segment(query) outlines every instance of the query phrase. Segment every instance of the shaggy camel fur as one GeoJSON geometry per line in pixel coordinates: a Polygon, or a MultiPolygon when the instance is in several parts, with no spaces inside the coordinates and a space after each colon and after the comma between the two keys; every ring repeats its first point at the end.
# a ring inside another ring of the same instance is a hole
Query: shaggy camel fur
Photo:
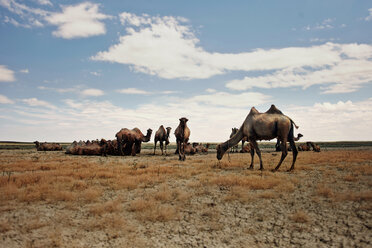
{"type": "MultiPolygon", "coordinates": [[[[297,127],[291,119],[285,115],[273,105],[266,113],[260,113],[253,107],[238,131],[232,138],[225,142],[220,144],[216,147],[217,153],[217,159],[220,160],[228,149],[240,142],[242,138],[246,136],[248,140],[253,146],[260,160],[260,170],[264,170],[260,150],[257,143],[257,140],[270,140],[276,138],[280,139],[282,154],[280,161],[273,171],[277,171],[288,153],[287,148],[287,142],[288,140],[293,151],[293,159],[291,167],[289,170],[293,170],[298,153],[294,141],[293,126],[297,127]]],[[[253,160],[249,168],[253,170],[253,160]]]]}
{"type": "Polygon", "coordinates": [[[130,155],[134,156],[141,151],[141,146],[142,142],[147,142],[151,139],[152,130],[148,128],[147,133],[145,137],[142,132],[137,128],[130,130],[126,128],[123,128],[116,134],[118,151],[120,155],[130,155]]]}
{"type": "Polygon", "coordinates": [[[180,122],[174,133],[176,137],[177,147],[176,153],[177,151],[179,155],[179,160],[185,160],[186,156],[185,155],[185,148],[188,142],[190,135],[190,130],[187,126],[187,123],[188,119],[184,117],[179,119],[181,121],[180,122]]]}
{"type": "Polygon", "coordinates": [[[45,143],[40,143],[37,141],[34,142],[34,143],[36,146],[37,151],[55,151],[62,150],[62,146],[58,143],[51,143],[43,142],[45,143]]]}
{"type": "Polygon", "coordinates": [[[165,131],[165,129],[163,125],[161,125],[157,131],[156,131],[154,139],[154,153],[153,153],[155,156],[156,145],[159,140],[160,148],[163,156],[163,142],[165,142],[165,153],[167,156],[167,146],[170,142],[169,143],[169,139],[171,128],[172,127],[167,127],[165,131]]]}
{"type": "Polygon", "coordinates": [[[208,151],[210,144],[208,143],[204,146],[203,144],[195,142],[194,144],[193,142],[193,147],[195,148],[197,153],[208,153],[208,151]]]}
{"type": "Polygon", "coordinates": [[[185,144],[181,144],[182,147],[183,145],[184,152],[185,154],[190,155],[194,155],[197,151],[198,150],[189,143],[185,144]]]}

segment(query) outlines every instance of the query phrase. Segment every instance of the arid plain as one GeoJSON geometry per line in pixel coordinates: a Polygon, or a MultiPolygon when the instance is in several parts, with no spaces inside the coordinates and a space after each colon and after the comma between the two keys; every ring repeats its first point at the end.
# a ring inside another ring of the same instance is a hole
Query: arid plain
{"type": "Polygon", "coordinates": [[[250,162],[250,155],[238,153],[227,155],[218,163],[214,149],[208,153],[187,156],[186,161],[178,161],[178,157],[171,149],[168,156],[161,156],[159,150],[154,157],[151,149],[143,149],[140,155],[123,157],[79,156],[65,155],[64,151],[38,152],[34,149],[0,150],[0,247],[275,247],[372,247],[372,147],[323,149],[320,153],[310,152],[299,152],[294,172],[286,172],[293,158],[291,152],[277,173],[271,172],[280,158],[280,153],[269,151],[263,153],[265,171],[259,171],[258,159],[255,155],[255,170],[246,170],[250,162]]]}

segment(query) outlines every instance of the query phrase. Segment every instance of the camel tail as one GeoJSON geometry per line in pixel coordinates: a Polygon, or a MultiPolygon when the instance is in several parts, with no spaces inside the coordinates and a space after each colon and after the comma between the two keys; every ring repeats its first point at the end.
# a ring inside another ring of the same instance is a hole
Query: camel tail
{"type": "Polygon", "coordinates": [[[297,130],[299,128],[299,125],[298,127],[292,119],[290,119],[291,122],[297,130]]]}

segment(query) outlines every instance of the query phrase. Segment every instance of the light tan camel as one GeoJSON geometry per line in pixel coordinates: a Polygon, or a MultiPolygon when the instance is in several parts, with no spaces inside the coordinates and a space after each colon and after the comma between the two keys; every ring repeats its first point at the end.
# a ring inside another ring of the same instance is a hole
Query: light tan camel
{"type": "Polygon", "coordinates": [[[120,155],[130,155],[134,156],[141,151],[141,143],[143,142],[147,142],[151,139],[152,130],[148,128],[146,136],[137,128],[130,130],[126,128],[123,128],[116,134],[118,149],[120,155]]]}
{"type": "Polygon", "coordinates": [[[163,156],[163,142],[165,142],[165,154],[167,155],[166,149],[167,151],[167,146],[170,142],[169,143],[169,139],[171,128],[172,127],[167,127],[165,131],[165,129],[163,125],[161,125],[157,131],[156,131],[154,139],[154,153],[153,153],[155,156],[156,145],[159,140],[160,148],[163,156]]]}
{"type": "MultiPolygon", "coordinates": [[[[278,170],[283,161],[287,155],[287,142],[288,140],[293,151],[293,159],[291,167],[289,170],[293,170],[298,153],[294,141],[293,126],[297,127],[291,119],[285,115],[273,105],[266,113],[259,113],[253,106],[238,132],[232,138],[225,142],[220,144],[216,147],[217,153],[217,159],[220,160],[228,149],[241,141],[243,137],[247,137],[248,141],[252,144],[260,160],[260,170],[264,170],[260,150],[257,143],[257,140],[270,140],[276,138],[280,139],[281,145],[282,155],[280,160],[274,171],[278,170]]],[[[251,163],[250,169],[253,169],[253,163],[251,163]]]]}
{"type": "Polygon", "coordinates": [[[179,155],[179,160],[185,160],[186,156],[185,155],[185,149],[184,149],[188,142],[190,135],[190,130],[187,126],[187,123],[188,119],[184,117],[183,118],[179,118],[180,122],[174,133],[176,137],[177,147],[176,153],[177,151],[179,155]]]}

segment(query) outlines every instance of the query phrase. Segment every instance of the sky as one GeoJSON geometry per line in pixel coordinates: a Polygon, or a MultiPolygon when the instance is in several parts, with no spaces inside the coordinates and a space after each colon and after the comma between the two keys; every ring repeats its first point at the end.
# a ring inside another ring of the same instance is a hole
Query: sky
{"type": "MultiPolygon", "coordinates": [[[[173,134],[181,117],[187,117],[191,133],[190,142],[223,142],[229,137],[232,127],[240,127],[252,107],[263,113],[273,104],[292,119],[300,128],[294,132],[304,134],[303,141],[363,141],[372,140],[372,6],[371,0],[247,1],[217,1],[213,0],[195,1],[168,0],[164,1],[136,0],[85,1],[51,0],[0,0],[0,140],[23,141],[49,141],[70,142],[74,140],[101,139],[115,139],[115,134],[122,128],[140,128],[144,134],[149,127],[155,132],[161,125],[172,127],[173,134]]],[[[176,141],[172,134],[171,142],[176,141]]]]}

